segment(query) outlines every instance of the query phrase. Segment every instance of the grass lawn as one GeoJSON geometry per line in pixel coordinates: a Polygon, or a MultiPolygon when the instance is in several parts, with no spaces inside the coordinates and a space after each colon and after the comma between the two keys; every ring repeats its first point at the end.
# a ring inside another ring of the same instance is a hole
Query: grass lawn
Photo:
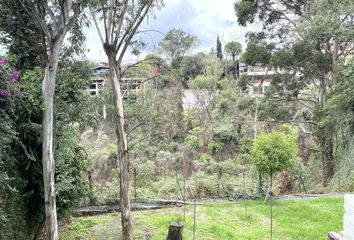
{"type": "MultiPolygon", "coordinates": [[[[320,198],[322,199],[302,200],[274,201],[273,209],[273,239],[286,240],[290,239],[299,240],[307,239],[312,240],[327,239],[327,231],[338,231],[342,230],[343,207],[343,198],[320,198]]],[[[204,204],[196,207],[196,239],[201,240],[209,240],[214,239],[218,240],[231,239],[270,239],[270,229],[269,206],[266,202],[260,201],[247,201],[248,216],[245,215],[244,203],[226,203],[204,204]]],[[[193,239],[193,206],[188,206],[186,214],[186,220],[183,222],[183,208],[177,208],[148,211],[133,212],[134,235],[134,239],[144,239],[165,240],[168,230],[169,224],[179,219],[184,225],[184,239],[193,239]]],[[[77,240],[81,239],[88,240],[104,240],[119,239],[121,226],[120,221],[120,215],[117,213],[98,216],[74,218],[67,228],[66,232],[61,233],[61,239],[68,240],[77,240]]]]}

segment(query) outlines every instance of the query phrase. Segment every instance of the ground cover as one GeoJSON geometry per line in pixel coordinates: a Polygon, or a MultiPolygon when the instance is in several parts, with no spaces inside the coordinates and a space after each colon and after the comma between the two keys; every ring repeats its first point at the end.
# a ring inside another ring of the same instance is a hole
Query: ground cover
{"type": "MultiPolygon", "coordinates": [[[[229,203],[205,203],[196,207],[196,235],[195,239],[212,240],[230,239],[270,239],[270,230],[269,205],[263,201],[246,201],[247,217],[245,211],[245,202],[229,203]]],[[[279,200],[274,202],[273,213],[273,239],[290,240],[309,239],[307,240],[326,239],[327,231],[338,231],[342,229],[343,207],[343,197],[336,197],[334,198],[323,198],[304,200],[279,200]]],[[[134,239],[142,239],[165,240],[168,231],[168,227],[170,223],[178,220],[184,223],[184,239],[193,239],[193,206],[188,206],[186,210],[186,217],[184,221],[183,208],[175,208],[147,211],[133,212],[134,235],[134,239]]],[[[77,240],[81,239],[90,240],[103,240],[119,239],[121,226],[119,213],[113,213],[104,215],[97,216],[73,218],[68,225],[66,230],[61,233],[61,239],[68,240],[77,240]]]]}

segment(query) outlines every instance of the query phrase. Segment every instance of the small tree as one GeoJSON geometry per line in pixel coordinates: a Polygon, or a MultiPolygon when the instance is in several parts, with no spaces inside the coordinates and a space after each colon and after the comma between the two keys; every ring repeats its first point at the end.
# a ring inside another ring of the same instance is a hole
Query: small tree
{"type": "Polygon", "coordinates": [[[230,42],[229,42],[225,45],[224,50],[227,55],[231,57],[232,61],[235,61],[241,53],[242,51],[242,47],[241,43],[234,41],[230,42]]]}
{"type": "Polygon", "coordinates": [[[276,172],[285,170],[291,166],[296,155],[296,150],[297,146],[295,141],[293,129],[285,129],[291,132],[276,132],[268,134],[262,134],[257,137],[251,151],[251,157],[258,170],[262,173],[270,175],[272,177],[276,172]]]}
{"type": "Polygon", "coordinates": [[[271,183],[270,184],[270,195],[271,199],[270,203],[271,225],[271,240],[272,238],[272,190],[273,176],[276,172],[285,170],[289,168],[292,164],[296,156],[296,151],[297,147],[296,142],[295,131],[292,127],[285,126],[283,132],[277,132],[266,134],[262,134],[257,137],[251,150],[251,157],[259,172],[270,176],[271,183]]]}

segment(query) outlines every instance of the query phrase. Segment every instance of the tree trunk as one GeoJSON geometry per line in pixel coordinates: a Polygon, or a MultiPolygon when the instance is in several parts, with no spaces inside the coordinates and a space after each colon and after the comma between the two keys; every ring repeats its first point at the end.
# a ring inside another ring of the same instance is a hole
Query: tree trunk
{"type": "Polygon", "coordinates": [[[182,240],[183,226],[183,224],[176,222],[178,223],[174,223],[170,224],[167,238],[165,239],[168,240],[182,240]]]}
{"type": "Polygon", "coordinates": [[[262,174],[260,171],[258,174],[259,179],[258,184],[259,182],[258,187],[259,196],[260,194],[262,197],[263,193],[263,185],[262,174]]]}
{"type": "Polygon", "coordinates": [[[325,73],[322,73],[322,75],[319,80],[320,81],[319,84],[319,92],[318,101],[319,103],[322,107],[325,106],[326,96],[327,90],[327,86],[326,82],[325,77],[324,78],[325,73]]]}
{"type": "Polygon", "coordinates": [[[338,77],[338,59],[337,61],[338,55],[338,38],[336,37],[334,37],[334,42],[332,58],[332,84],[336,84],[338,77]]]}
{"type": "Polygon", "coordinates": [[[328,186],[328,184],[333,177],[334,176],[335,162],[335,158],[333,152],[333,141],[332,136],[329,136],[328,139],[324,139],[323,138],[324,142],[322,142],[322,151],[323,171],[323,185],[324,187],[328,186]]]}
{"type": "Polygon", "coordinates": [[[137,188],[136,184],[137,170],[135,166],[133,169],[134,173],[133,171],[134,176],[133,174],[134,189],[134,198],[137,199],[137,188]]]}
{"type": "Polygon", "coordinates": [[[114,103],[116,110],[116,130],[118,146],[118,156],[120,175],[119,173],[120,181],[120,200],[121,214],[122,226],[123,240],[133,240],[132,231],[132,227],[130,213],[131,215],[129,196],[129,160],[127,138],[126,133],[127,123],[124,117],[123,104],[123,99],[120,82],[121,76],[120,70],[119,70],[117,65],[115,56],[106,51],[108,56],[110,72],[110,78],[112,86],[114,103]]]}
{"type": "Polygon", "coordinates": [[[50,52],[48,62],[45,67],[43,83],[42,89],[43,93],[44,101],[43,126],[43,132],[42,159],[43,171],[44,193],[45,202],[46,222],[46,227],[48,239],[53,240],[58,240],[57,212],[56,211],[56,199],[54,183],[55,183],[55,167],[53,143],[54,135],[53,126],[54,120],[54,109],[53,104],[56,73],[58,64],[59,50],[59,46],[54,46],[50,52]]]}

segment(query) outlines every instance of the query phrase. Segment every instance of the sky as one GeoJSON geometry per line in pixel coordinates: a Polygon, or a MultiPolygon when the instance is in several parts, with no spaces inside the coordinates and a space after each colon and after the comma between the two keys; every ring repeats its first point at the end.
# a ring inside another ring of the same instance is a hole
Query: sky
{"type": "MultiPolygon", "coordinates": [[[[218,34],[223,46],[230,41],[238,41],[244,44],[245,40],[244,36],[249,31],[254,31],[258,29],[257,25],[253,25],[246,27],[238,26],[233,5],[236,0],[165,0],[165,7],[160,10],[154,12],[154,16],[150,15],[148,19],[142,25],[141,30],[157,30],[164,33],[173,28],[179,28],[188,33],[196,36],[199,40],[198,45],[195,47],[194,52],[199,51],[209,52],[211,48],[216,46],[216,39],[218,34]]],[[[106,61],[106,57],[102,49],[101,44],[95,29],[93,28],[87,29],[87,47],[89,51],[87,54],[88,59],[95,61],[106,61]]],[[[153,52],[164,35],[152,31],[139,37],[144,39],[148,45],[144,53],[139,57],[142,59],[147,52],[153,52]]],[[[137,60],[137,57],[131,55],[130,52],[127,52],[124,62],[132,62],[137,60]]]]}
{"type": "MultiPolygon", "coordinates": [[[[230,41],[239,41],[245,46],[245,34],[249,31],[255,31],[261,28],[256,25],[251,25],[247,27],[242,27],[237,24],[234,8],[234,3],[238,0],[164,0],[165,6],[161,9],[156,11],[145,20],[141,27],[141,30],[156,30],[160,32],[165,33],[174,28],[179,28],[188,33],[196,36],[199,40],[198,45],[192,50],[196,52],[200,51],[209,52],[211,48],[216,46],[216,39],[218,34],[223,46],[230,41]]],[[[87,45],[88,53],[86,54],[88,59],[95,62],[107,62],[106,57],[94,25],[85,30],[87,38],[87,45]]],[[[141,59],[148,53],[154,52],[159,42],[162,38],[163,34],[151,31],[137,37],[143,38],[148,45],[144,52],[138,57],[141,59]]],[[[128,51],[123,62],[127,63],[139,60],[136,56],[132,56],[128,51]]],[[[0,45],[0,55],[5,53],[0,45]]]]}

